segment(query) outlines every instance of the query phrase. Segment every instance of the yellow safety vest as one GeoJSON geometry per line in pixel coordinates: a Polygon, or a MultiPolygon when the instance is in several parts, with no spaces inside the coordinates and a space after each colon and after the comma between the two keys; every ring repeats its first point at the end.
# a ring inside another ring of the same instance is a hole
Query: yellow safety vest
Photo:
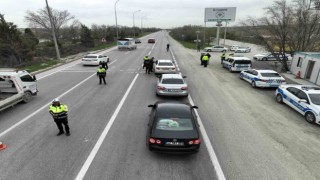
{"type": "Polygon", "coordinates": [[[106,71],[106,69],[102,68],[100,68],[96,71],[99,73],[105,73],[106,71]]]}
{"type": "Polygon", "coordinates": [[[208,61],[209,59],[210,58],[206,55],[205,54],[202,58],[203,61],[208,61]]]}
{"type": "Polygon", "coordinates": [[[149,60],[149,58],[148,57],[144,57],[144,61],[149,60]]]}

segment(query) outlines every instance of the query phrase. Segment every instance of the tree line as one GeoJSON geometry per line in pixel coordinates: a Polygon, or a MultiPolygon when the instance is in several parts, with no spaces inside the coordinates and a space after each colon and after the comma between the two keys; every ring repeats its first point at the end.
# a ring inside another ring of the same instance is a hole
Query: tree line
{"type": "MultiPolygon", "coordinates": [[[[24,29],[20,29],[12,22],[7,22],[3,14],[0,14],[0,67],[20,67],[49,60],[55,59],[55,52],[50,21],[48,12],[46,7],[35,12],[31,11],[27,11],[24,18],[27,23],[29,28],[24,29]]],[[[93,48],[98,46],[102,46],[113,43],[117,40],[116,27],[114,26],[92,24],[91,28],[90,28],[83,24],[66,10],[60,10],[49,8],[51,12],[53,25],[61,55],[66,56],[82,52],[88,51],[93,48]]],[[[157,28],[145,28],[141,29],[137,27],[133,28],[124,26],[118,26],[118,32],[119,38],[131,37],[135,31],[136,36],[139,36],[143,33],[150,33],[160,30],[157,28]]]]}

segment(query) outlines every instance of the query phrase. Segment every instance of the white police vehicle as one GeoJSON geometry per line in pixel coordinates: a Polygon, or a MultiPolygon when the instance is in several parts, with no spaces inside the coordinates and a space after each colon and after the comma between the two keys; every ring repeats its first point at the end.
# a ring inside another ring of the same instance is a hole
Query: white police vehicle
{"type": "Polygon", "coordinates": [[[223,59],[222,66],[223,67],[227,69],[231,72],[236,71],[240,71],[247,70],[251,69],[252,65],[252,63],[250,59],[246,57],[240,56],[242,57],[237,56],[233,57],[230,57],[224,60],[223,59]]]}
{"type": "Polygon", "coordinates": [[[241,71],[240,76],[240,78],[250,83],[251,83],[252,87],[277,87],[283,84],[286,84],[286,82],[284,78],[275,71],[273,70],[265,70],[249,69],[251,70],[247,70],[241,71]]]}
{"type": "Polygon", "coordinates": [[[284,103],[288,105],[300,113],[304,116],[307,122],[320,124],[320,88],[315,86],[305,85],[300,85],[286,84],[288,85],[283,85],[279,86],[275,93],[277,103],[284,103]]]}

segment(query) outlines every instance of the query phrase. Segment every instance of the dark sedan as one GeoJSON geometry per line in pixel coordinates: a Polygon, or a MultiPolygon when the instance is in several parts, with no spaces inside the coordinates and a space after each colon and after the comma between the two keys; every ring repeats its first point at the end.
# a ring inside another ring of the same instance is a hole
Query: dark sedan
{"type": "Polygon", "coordinates": [[[195,113],[194,109],[199,108],[196,106],[191,106],[190,104],[177,102],[156,102],[155,104],[147,106],[152,108],[150,115],[150,119],[148,124],[147,139],[147,145],[150,151],[178,152],[198,152],[200,145],[200,133],[198,127],[199,127],[195,113]]]}

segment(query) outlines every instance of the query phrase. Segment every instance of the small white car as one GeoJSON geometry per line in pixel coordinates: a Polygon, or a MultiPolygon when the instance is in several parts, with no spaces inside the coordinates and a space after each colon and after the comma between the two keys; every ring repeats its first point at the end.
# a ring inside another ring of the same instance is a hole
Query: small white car
{"type": "Polygon", "coordinates": [[[234,51],[240,46],[236,45],[233,45],[230,47],[230,51],[234,51]]]}
{"type": "Polygon", "coordinates": [[[286,84],[286,80],[279,74],[276,71],[272,70],[263,70],[249,69],[251,70],[247,70],[241,71],[240,75],[240,79],[242,79],[250,83],[252,87],[278,87],[281,85],[286,84]]]}
{"type": "Polygon", "coordinates": [[[234,50],[236,54],[237,53],[247,53],[251,52],[251,48],[249,47],[239,47],[234,50]]]}
{"type": "Polygon", "coordinates": [[[82,57],[82,64],[85,65],[94,65],[98,66],[99,65],[101,61],[109,62],[109,57],[101,54],[90,54],[86,55],[83,59],[82,57]]]}
{"type": "Polygon", "coordinates": [[[159,96],[188,96],[188,86],[184,79],[186,77],[179,74],[162,74],[157,83],[156,90],[156,95],[159,96]]]}
{"type": "Polygon", "coordinates": [[[154,68],[153,70],[155,74],[164,74],[169,73],[171,74],[176,73],[176,67],[173,61],[171,60],[165,60],[161,59],[163,60],[156,60],[154,64],[154,68]]]}
{"type": "Polygon", "coordinates": [[[204,51],[207,52],[227,52],[228,50],[228,48],[221,46],[211,46],[213,47],[208,47],[204,48],[204,51]]]}
{"type": "Polygon", "coordinates": [[[320,124],[320,115],[319,117],[320,109],[320,88],[315,86],[305,85],[286,84],[288,85],[282,85],[278,87],[275,93],[277,103],[284,103],[291,107],[297,111],[304,116],[307,122],[312,123],[320,124]]]}
{"type": "Polygon", "coordinates": [[[226,59],[222,61],[222,67],[226,68],[227,69],[231,72],[237,71],[239,72],[244,70],[248,70],[251,69],[252,65],[252,63],[250,59],[246,57],[240,56],[242,57],[236,56],[234,57],[229,57],[226,59]]]}

